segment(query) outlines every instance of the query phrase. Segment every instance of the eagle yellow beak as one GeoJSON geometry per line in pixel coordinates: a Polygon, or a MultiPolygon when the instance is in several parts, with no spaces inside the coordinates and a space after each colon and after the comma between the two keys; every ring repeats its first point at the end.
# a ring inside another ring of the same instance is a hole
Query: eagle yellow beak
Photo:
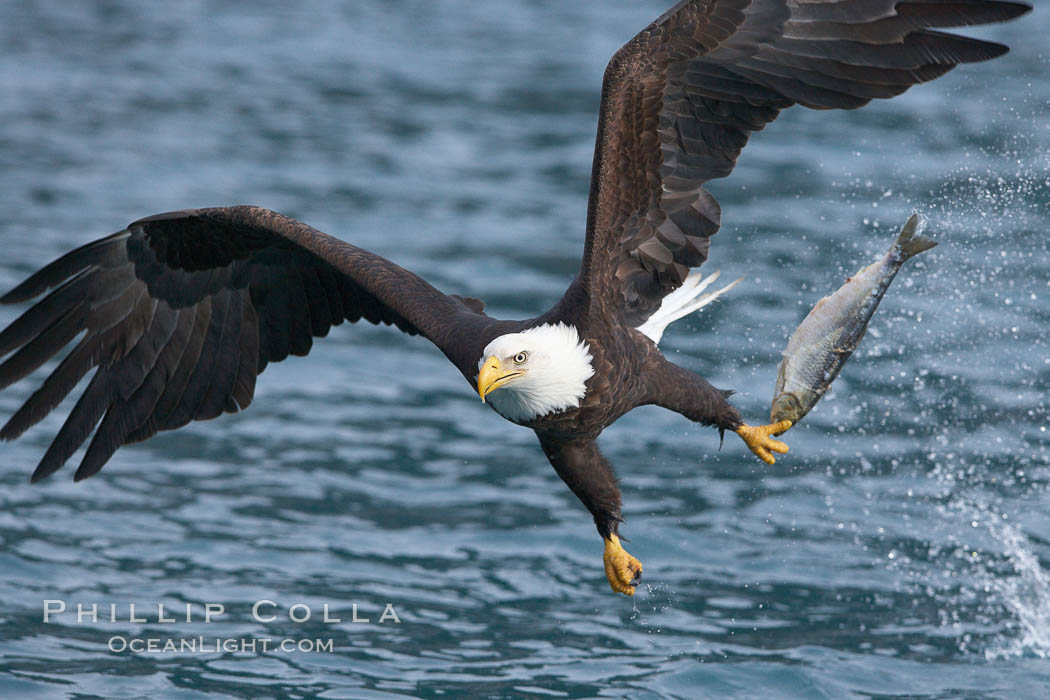
{"type": "Polygon", "coordinates": [[[478,392],[484,404],[487,395],[515,378],[524,374],[524,370],[517,370],[509,372],[505,372],[498,358],[493,355],[486,359],[479,372],[477,382],[478,392]]]}

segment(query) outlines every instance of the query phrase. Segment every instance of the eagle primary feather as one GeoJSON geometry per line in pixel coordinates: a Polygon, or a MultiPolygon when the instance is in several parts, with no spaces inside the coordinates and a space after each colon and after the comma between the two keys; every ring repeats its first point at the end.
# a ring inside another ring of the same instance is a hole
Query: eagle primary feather
{"type": "MultiPolygon", "coordinates": [[[[1023,3],[982,0],[683,0],[618,50],[604,73],[582,266],[560,303],[539,318],[505,322],[485,316],[481,301],[445,294],[392,262],[264,208],[242,206],[174,212],[140,219],[121,232],[78,248],[40,270],[1,299],[1,303],[23,303],[53,289],[0,334],[0,389],[24,378],[78,338],[72,349],[0,431],[0,439],[13,440],[52,411],[89,372],[96,371],[32,475],[35,482],[55,472],[95,432],[74,478],[96,474],[121,445],[249,406],[258,376],[269,363],[308,353],[314,340],[345,320],[391,325],[434,342],[470,383],[481,383],[479,364],[492,340],[542,326],[571,326],[591,357],[582,397],[575,386],[549,413],[517,421],[534,429],[554,469],[591,512],[605,544],[605,569],[612,589],[631,595],[642,568],[620,545],[621,499],[615,476],[593,441],[605,427],[636,406],[654,403],[721,430],[734,430],[766,462],[788,447],[770,438],[782,425],[747,427],[722,391],[663,358],[653,341],[679,311],[703,304],[683,293],[646,325],[666,297],[708,258],[710,239],[721,225],[721,210],[703,183],[729,175],[749,137],[795,103],[818,109],[855,108],[942,75],[956,65],[1000,56],[1006,47],[937,30],[1013,19],[1031,8],[1023,3]]],[[[499,376],[498,361],[488,369],[499,391],[512,392],[524,369],[499,376]]],[[[564,382],[583,381],[569,372],[564,382]]]]}

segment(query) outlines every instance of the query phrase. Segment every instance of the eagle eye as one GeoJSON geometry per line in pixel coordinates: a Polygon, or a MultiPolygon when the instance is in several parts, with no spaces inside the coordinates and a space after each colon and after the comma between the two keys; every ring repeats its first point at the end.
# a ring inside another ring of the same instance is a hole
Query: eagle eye
{"type": "Polygon", "coordinates": [[[515,355],[513,359],[514,363],[518,365],[522,365],[527,361],[528,357],[528,353],[523,351],[515,355]]]}

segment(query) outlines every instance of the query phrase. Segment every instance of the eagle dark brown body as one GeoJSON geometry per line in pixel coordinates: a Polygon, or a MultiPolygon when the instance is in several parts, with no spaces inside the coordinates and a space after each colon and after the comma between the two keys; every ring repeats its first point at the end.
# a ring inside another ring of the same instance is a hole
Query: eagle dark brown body
{"type": "Polygon", "coordinates": [[[15,439],[56,407],[88,373],[95,372],[35,471],[34,482],[51,475],[95,432],[74,478],[96,474],[120,446],[250,405],[257,377],[269,363],[308,353],[314,340],[345,320],[387,324],[433,341],[484,399],[487,391],[511,392],[528,370],[514,370],[483,385],[482,372],[497,372],[501,358],[484,356],[491,343],[552,325],[572,329],[587,351],[588,373],[578,402],[514,421],[534,429],[555,470],[592,513],[605,545],[605,572],[614,590],[631,595],[642,566],[620,546],[621,497],[611,468],[594,443],[602,430],[634,407],[654,403],[700,423],[735,432],[767,463],[788,448],[770,437],[785,425],[746,426],[721,390],[665,360],[655,344],[666,324],[700,304],[676,298],[708,256],[710,237],[720,228],[721,211],[703,183],[729,174],[749,137],[794,103],[818,109],[855,108],[942,75],[957,64],[999,57],[1007,47],[934,30],[1007,20],[1029,11],[1028,5],[992,0],[913,2],[902,0],[683,0],[641,32],[612,57],[603,84],[581,270],[557,306],[536,320],[500,321],[484,315],[482,302],[440,292],[414,274],[374,254],[264,208],[242,206],[182,211],[140,219],[123,231],[81,247],[47,266],[0,299],[4,303],[25,302],[53,289],[0,334],[0,389],[27,376],[72,343],[73,348],[0,431],[2,440],[15,439]]]}

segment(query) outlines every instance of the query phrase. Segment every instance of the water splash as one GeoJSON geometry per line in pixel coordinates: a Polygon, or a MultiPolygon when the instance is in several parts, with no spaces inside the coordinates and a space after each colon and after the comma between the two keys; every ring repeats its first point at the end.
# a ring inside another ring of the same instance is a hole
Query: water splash
{"type": "Polygon", "coordinates": [[[985,658],[992,659],[1031,655],[1040,658],[1050,658],[1050,573],[1042,567],[1029,538],[1019,527],[1004,521],[997,522],[993,519],[989,528],[993,536],[1003,544],[1005,554],[1011,564],[1016,575],[1012,577],[993,577],[989,582],[1000,598],[1002,603],[1015,617],[1014,622],[1008,625],[1010,632],[1003,635],[998,645],[985,649],[985,658]]]}
{"type": "Polygon", "coordinates": [[[960,652],[981,654],[988,660],[1024,657],[1050,658],[1050,571],[1041,564],[1037,550],[1038,544],[996,504],[998,500],[980,485],[969,484],[938,509],[948,525],[957,530],[960,523],[968,523],[973,536],[985,540],[978,546],[967,537],[949,536],[955,543],[953,560],[945,573],[950,580],[968,580],[964,587],[945,596],[948,604],[941,614],[941,626],[960,629],[960,652]],[[976,615],[966,610],[976,607],[976,615]]]}

